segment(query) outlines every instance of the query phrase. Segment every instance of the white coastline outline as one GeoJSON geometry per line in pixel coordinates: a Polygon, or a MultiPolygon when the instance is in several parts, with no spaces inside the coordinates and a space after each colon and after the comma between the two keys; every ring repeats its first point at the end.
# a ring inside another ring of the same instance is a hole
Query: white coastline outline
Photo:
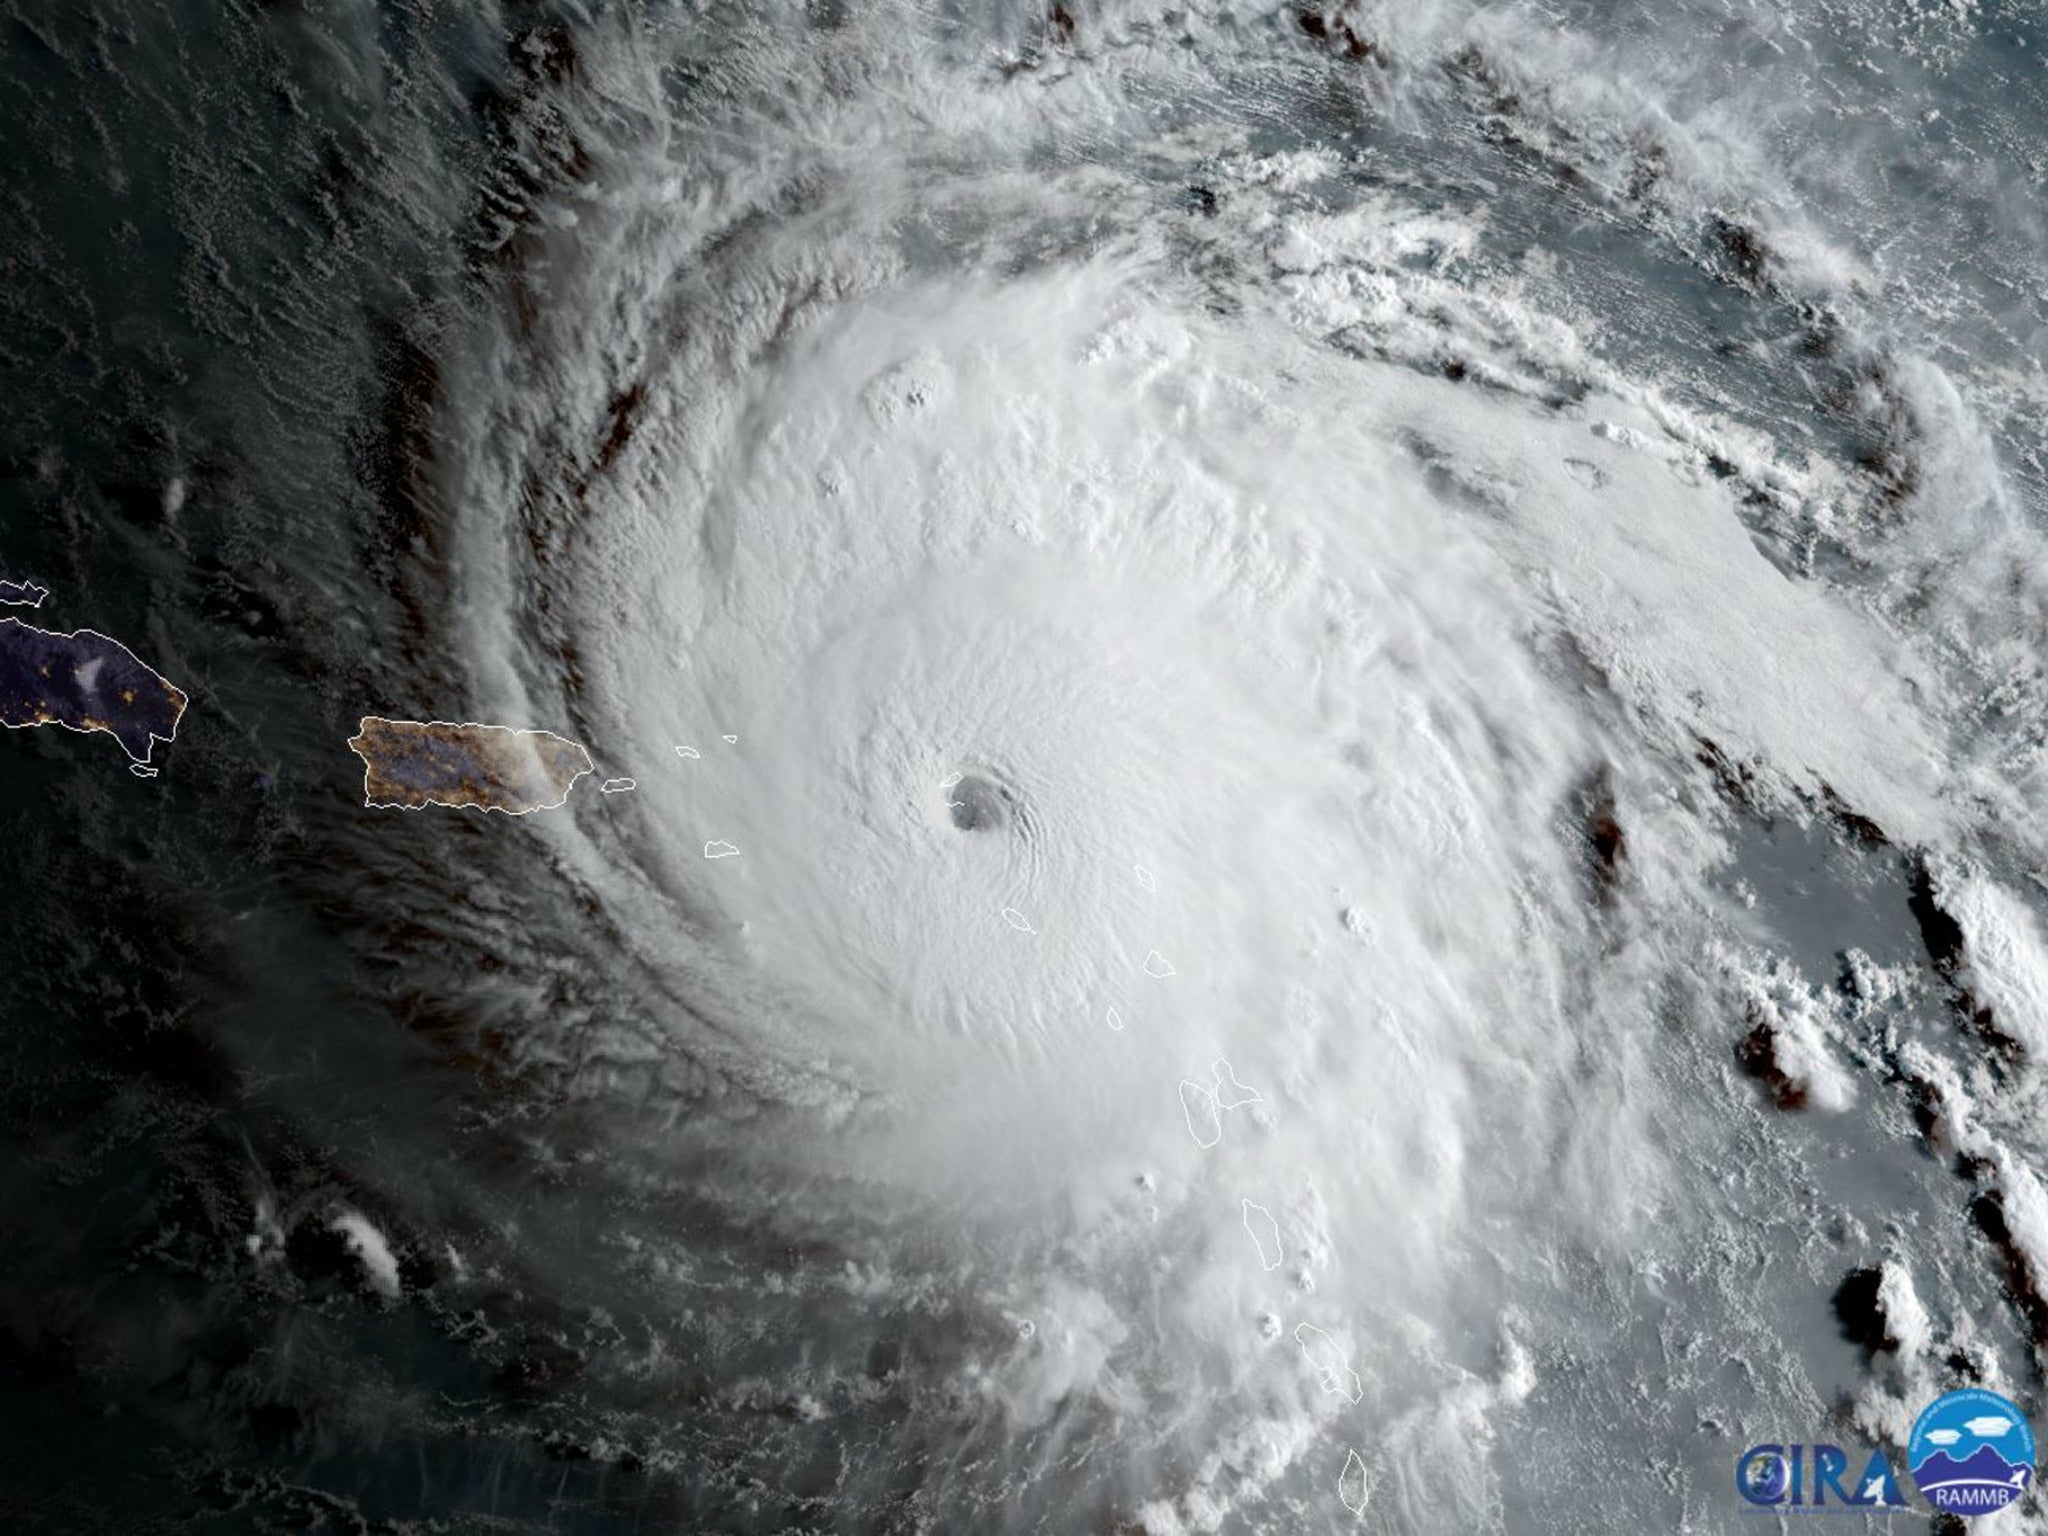
{"type": "Polygon", "coordinates": [[[367,715],[360,718],[357,734],[348,739],[349,750],[364,763],[364,807],[368,809],[391,809],[422,812],[431,809],[476,810],[486,815],[495,813],[519,818],[558,808],[566,803],[575,786],[582,778],[595,772],[594,764],[587,749],[582,744],[542,728],[514,727],[492,722],[424,721],[367,715]],[[558,799],[533,805],[521,810],[428,799],[426,804],[414,806],[398,801],[377,802],[370,799],[369,781],[375,765],[351,744],[363,735],[364,728],[372,719],[388,724],[458,729],[501,730],[515,734],[548,736],[575,748],[583,755],[585,766],[572,775],[558,799]]]}
{"type": "Polygon", "coordinates": [[[1215,1085],[1214,1095],[1220,1107],[1226,1111],[1248,1104],[1264,1103],[1262,1096],[1254,1089],[1239,1080],[1227,1059],[1219,1058],[1212,1065],[1212,1080],[1215,1085]],[[1242,1096],[1225,1099],[1226,1083],[1229,1089],[1242,1096]]]}
{"type": "Polygon", "coordinates": [[[629,792],[637,789],[637,780],[630,777],[617,777],[604,780],[600,786],[600,792],[607,794],[629,792]]]}
{"type": "Polygon", "coordinates": [[[1347,1449],[1346,1459],[1338,1478],[1338,1498],[1353,1515],[1362,1516],[1370,1502],[1371,1482],[1365,1462],[1354,1449],[1347,1449]],[[1357,1490],[1355,1499],[1346,1488],[1353,1483],[1357,1490]]]}
{"type": "Polygon", "coordinates": [[[111,729],[103,726],[91,727],[78,726],[62,720],[48,720],[17,723],[2,722],[9,730],[33,730],[55,725],[79,735],[110,734],[131,763],[150,764],[157,743],[172,744],[183,717],[190,705],[190,694],[141,659],[123,643],[99,631],[79,629],[66,633],[40,629],[15,616],[0,618],[0,625],[16,625],[32,633],[55,639],[72,640],[85,636],[105,641],[129,657],[136,665],[169,688],[185,701],[178,709],[172,721],[170,737],[149,732],[151,744],[141,757],[136,757],[111,729]]]}
{"type": "Polygon", "coordinates": [[[1188,1130],[1199,1148],[1206,1150],[1218,1144],[1222,1137],[1222,1112],[1209,1088],[1185,1078],[1180,1081],[1178,1091],[1183,1107],[1188,1130]],[[1208,1100],[1208,1107],[1214,1118],[1215,1131],[1206,1140],[1196,1124],[1197,1106],[1201,1099],[1208,1100]]]}
{"type": "Polygon", "coordinates": [[[32,610],[38,609],[50,595],[50,589],[27,577],[17,582],[0,581],[0,588],[8,588],[25,593],[34,593],[34,596],[8,597],[0,596],[0,606],[23,607],[32,610]]]}
{"type": "Polygon", "coordinates": [[[740,851],[735,845],[723,840],[710,840],[705,844],[703,856],[707,859],[718,859],[739,856],[740,851]]]}
{"type": "Polygon", "coordinates": [[[1354,1405],[1362,1399],[1362,1383],[1356,1371],[1350,1367],[1348,1355],[1328,1333],[1312,1324],[1301,1323],[1293,1330],[1293,1335],[1302,1352],[1303,1360],[1317,1376],[1323,1391],[1328,1394],[1344,1397],[1354,1405]],[[1302,1335],[1312,1334],[1335,1362],[1330,1364],[1318,1359],[1313,1351],[1319,1347],[1302,1335]]]}
{"type": "Polygon", "coordinates": [[[1284,1251],[1276,1221],[1269,1209],[1245,1197],[1242,1201],[1242,1220],[1258,1251],[1263,1269],[1270,1273],[1283,1263],[1284,1251]],[[1270,1259],[1267,1236],[1263,1236],[1253,1221],[1254,1212],[1261,1218],[1270,1240],[1270,1259]]]}

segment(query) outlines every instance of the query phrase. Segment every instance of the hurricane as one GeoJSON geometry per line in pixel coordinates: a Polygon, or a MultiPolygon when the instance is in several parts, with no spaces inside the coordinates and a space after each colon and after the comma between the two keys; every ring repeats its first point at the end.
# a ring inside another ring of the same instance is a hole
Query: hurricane
{"type": "Polygon", "coordinates": [[[1181,1532],[1727,1530],[1750,1516],[1729,1469],[1758,1441],[1904,1446],[1926,1398],[1970,1384],[2037,1406],[2048,1292],[2040,1069],[2048,1039],[2044,786],[2048,39],[2017,3],[973,3],[347,5],[196,10],[105,1],[11,20],[9,513],[0,571],[84,604],[191,697],[160,778],[78,790],[93,744],[47,730],[6,741],[20,921],[10,943],[8,1356],[24,1391],[9,1461],[23,1516],[85,1530],[202,1517],[226,1529],[1181,1532]],[[584,754],[532,807],[388,809],[348,748],[407,719],[546,733],[584,754]]]}

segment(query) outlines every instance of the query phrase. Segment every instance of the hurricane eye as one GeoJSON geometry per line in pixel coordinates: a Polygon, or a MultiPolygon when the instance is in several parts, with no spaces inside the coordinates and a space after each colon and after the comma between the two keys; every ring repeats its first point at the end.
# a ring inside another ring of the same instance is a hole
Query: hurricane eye
{"type": "Polygon", "coordinates": [[[985,832],[999,830],[1007,821],[1010,796],[1007,791],[984,777],[970,774],[962,777],[949,789],[947,808],[954,828],[966,832],[985,832]]]}

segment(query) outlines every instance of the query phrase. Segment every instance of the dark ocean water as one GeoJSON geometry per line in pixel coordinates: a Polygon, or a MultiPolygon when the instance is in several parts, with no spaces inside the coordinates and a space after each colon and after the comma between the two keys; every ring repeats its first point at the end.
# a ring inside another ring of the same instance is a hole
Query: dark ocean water
{"type": "Polygon", "coordinates": [[[2044,806],[2048,30],[2019,4],[1603,5],[467,5],[0,6],[0,577],[51,588],[33,622],[117,636],[192,698],[160,779],[132,780],[111,742],[46,729],[1,740],[0,1524],[19,1530],[1538,1530],[1739,1528],[1731,1457],[1758,1437],[1899,1445],[1922,1399],[1971,1380],[2038,1407],[2048,1251],[2037,1058],[2048,1043],[2044,806]],[[368,810],[347,741],[364,713],[557,729],[643,789],[530,819],[368,810]],[[1195,1155],[1174,1092],[1226,1053],[1265,1097],[1195,1155]],[[1341,1336],[1364,1397],[1330,1398],[1277,1339],[1305,1320],[1341,1336]],[[1905,1274],[1921,1323],[1858,1333],[1856,1274],[1905,1274]],[[1240,1200],[1280,1216],[1285,1267],[1252,1267],[1240,1200]],[[960,818],[940,783],[959,772],[1002,814],[960,818]],[[1337,1496],[1347,1450],[1371,1469],[1362,1518],[1337,1496]]]}

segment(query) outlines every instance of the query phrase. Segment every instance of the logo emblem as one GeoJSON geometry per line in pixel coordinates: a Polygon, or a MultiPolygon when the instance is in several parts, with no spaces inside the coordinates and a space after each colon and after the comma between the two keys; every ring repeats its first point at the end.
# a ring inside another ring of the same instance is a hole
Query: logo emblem
{"type": "Polygon", "coordinates": [[[1907,1456],[1910,1473],[1921,1494],[1937,1509],[1965,1517],[1995,1512],[2020,1498],[2032,1484],[2036,1447],[2031,1429],[2020,1410],[2004,1396],[1974,1387],[1945,1393],[1920,1414],[1912,1429],[1907,1456]]]}
{"type": "Polygon", "coordinates": [[[1749,1447],[1736,1462],[1736,1491],[1750,1504],[1804,1513],[1823,1513],[1835,1510],[1866,1511],[1902,1509],[1906,1505],[1883,1450],[1872,1451],[1860,1474],[1851,1479],[1852,1457],[1843,1448],[1828,1444],[1765,1444],[1749,1447]]]}

